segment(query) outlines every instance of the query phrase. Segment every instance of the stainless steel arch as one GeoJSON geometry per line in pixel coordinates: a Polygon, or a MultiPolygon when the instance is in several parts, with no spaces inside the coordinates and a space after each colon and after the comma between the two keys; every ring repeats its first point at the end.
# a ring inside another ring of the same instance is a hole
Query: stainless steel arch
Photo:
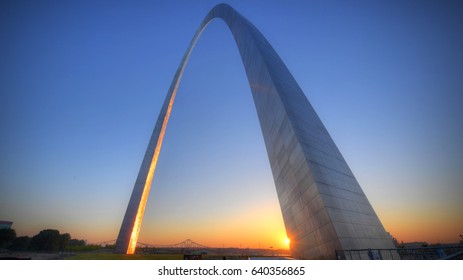
{"type": "Polygon", "coordinates": [[[221,18],[228,26],[237,44],[251,89],[263,135],[288,236],[291,241],[291,251],[294,257],[306,259],[335,258],[335,249],[393,248],[392,242],[341,154],[304,94],[283,62],[261,33],[246,19],[227,4],[219,4],[208,13],[195,34],[176,72],[162,107],[144,157],[121,227],[116,244],[116,251],[129,254],[134,253],[149,192],[166,128],[182,75],[193,48],[205,27],[213,18],[221,18]]]}

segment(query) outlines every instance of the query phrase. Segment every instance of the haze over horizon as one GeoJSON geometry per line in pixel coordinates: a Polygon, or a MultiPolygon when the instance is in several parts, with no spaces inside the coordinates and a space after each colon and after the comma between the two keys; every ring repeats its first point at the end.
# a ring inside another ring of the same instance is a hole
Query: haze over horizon
{"type": "MultiPolygon", "coordinates": [[[[186,48],[203,18],[218,1],[140,1],[135,3],[76,1],[1,1],[0,6],[0,82],[0,220],[10,220],[19,235],[34,235],[44,228],[53,228],[93,243],[116,239],[148,140],[171,80],[186,48]]],[[[426,241],[430,243],[458,242],[463,230],[463,172],[463,110],[463,32],[462,4],[457,1],[389,1],[385,2],[357,1],[293,1],[290,6],[286,1],[226,1],[259,29],[277,51],[319,115],[356,177],[386,229],[401,242],[426,241]]],[[[194,50],[183,77],[164,141],[139,240],[151,244],[174,244],[189,238],[201,244],[220,247],[285,248],[285,232],[271,172],[251,94],[236,46],[225,24],[216,19],[205,30],[194,50]]]]}

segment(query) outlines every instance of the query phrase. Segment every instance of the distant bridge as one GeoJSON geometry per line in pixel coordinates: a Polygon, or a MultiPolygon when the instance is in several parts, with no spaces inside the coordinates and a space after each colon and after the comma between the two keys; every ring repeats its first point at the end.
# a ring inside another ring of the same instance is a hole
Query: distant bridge
{"type": "MultiPolygon", "coordinates": [[[[156,245],[139,242],[137,242],[138,247],[139,246],[155,248],[208,248],[210,247],[197,243],[190,239],[187,239],[183,241],[175,244],[167,245],[156,245]]],[[[107,241],[96,243],[98,245],[109,245],[114,244],[116,240],[109,240],[111,241],[107,241]]]]}
{"type": "Polygon", "coordinates": [[[187,239],[183,241],[175,244],[167,245],[156,245],[137,242],[137,245],[141,245],[146,247],[165,248],[208,248],[210,247],[197,243],[190,239],[187,239]]]}
{"type": "Polygon", "coordinates": [[[108,240],[110,241],[106,241],[95,243],[91,243],[93,244],[102,246],[103,245],[111,245],[115,244],[115,241],[117,240],[108,240]]]}

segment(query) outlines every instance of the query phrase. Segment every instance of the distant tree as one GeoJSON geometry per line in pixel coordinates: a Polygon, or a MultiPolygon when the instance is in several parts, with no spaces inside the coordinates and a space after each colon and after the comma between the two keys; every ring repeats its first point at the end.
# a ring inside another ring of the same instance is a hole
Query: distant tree
{"type": "Polygon", "coordinates": [[[59,251],[64,251],[68,244],[71,239],[71,235],[68,233],[63,233],[65,234],[61,234],[60,236],[59,251]]]}
{"type": "Polygon", "coordinates": [[[9,247],[10,250],[19,251],[28,251],[31,239],[31,238],[27,236],[20,236],[22,237],[18,237],[12,241],[11,245],[9,247]]]}
{"type": "Polygon", "coordinates": [[[388,234],[391,238],[393,243],[396,248],[400,248],[401,246],[401,244],[399,242],[391,233],[387,232],[388,234]]]}
{"type": "Polygon", "coordinates": [[[61,236],[58,230],[50,229],[40,231],[37,235],[33,236],[30,242],[30,249],[34,251],[59,251],[62,240],[61,236]]]}
{"type": "Polygon", "coordinates": [[[14,229],[8,228],[2,228],[4,229],[0,229],[0,248],[4,248],[8,247],[11,243],[16,237],[16,233],[14,229]]]}
{"type": "Polygon", "coordinates": [[[115,248],[115,244],[106,244],[104,248],[109,249],[114,249],[115,248]]]}
{"type": "Polygon", "coordinates": [[[68,245],[69,246],[77,247],[80,246],[84,246],[86,245],[86,241],[85,240],[71,239],[70,238],[68,245]]]}

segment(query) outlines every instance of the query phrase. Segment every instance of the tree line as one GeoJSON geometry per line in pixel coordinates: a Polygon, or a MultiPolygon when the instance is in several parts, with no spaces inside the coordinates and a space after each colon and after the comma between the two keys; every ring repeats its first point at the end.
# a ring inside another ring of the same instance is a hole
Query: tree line
{"type": "Polygon", "coordinates": [[[48,252],[75,251],[97,249],[101,247],[98,245],[87,245],[85,240],[72,239],[70,233],[65,233],[61,234],[57,229],[46,229],[41,231],[32,237],[24,236],[17,237],[14,229],[9,228],[0,229],[0,249],[5,249],[15,251],[25,251],[48,252]]]}

